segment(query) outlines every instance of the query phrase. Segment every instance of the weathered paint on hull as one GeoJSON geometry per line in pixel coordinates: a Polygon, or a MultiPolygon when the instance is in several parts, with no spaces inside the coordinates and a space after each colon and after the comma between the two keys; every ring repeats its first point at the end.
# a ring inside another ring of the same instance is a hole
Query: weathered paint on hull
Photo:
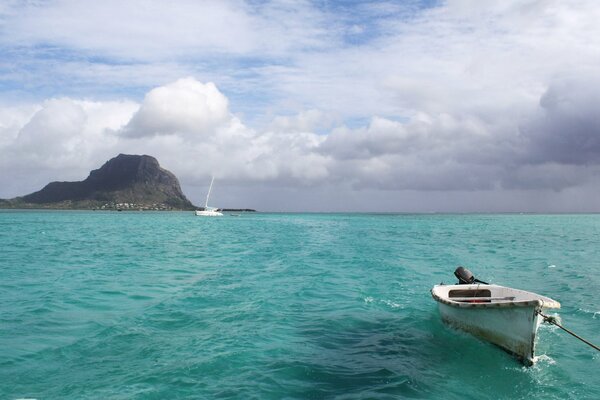
{"type": "Polygon", "coordinates": [[[465,308],[453,307],[443,303],[438,303],[441,316],[443,321],[454,327],[463,330],[492,343],[514,354],[526,365],[532,365],[534,361],[535,342],[537,330],[541,321],[540,317],[536,312],[536,306],[515,307],[481,308],[465,308]]]}

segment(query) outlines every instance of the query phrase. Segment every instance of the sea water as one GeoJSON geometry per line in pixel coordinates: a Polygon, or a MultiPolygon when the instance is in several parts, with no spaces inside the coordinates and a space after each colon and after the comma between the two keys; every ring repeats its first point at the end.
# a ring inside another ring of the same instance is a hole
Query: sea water
{"type": "Polygon", "coordinates": [[[537,292],[562,302],[561,323],[592,342],[600,343],[600,215],[423,215],[363,214],[244,214],[238,217],[200,218],[189,212],[0,211],[0,398],[73,399],[305,399],[500,399],[600,399],[600,354],[553,326],[542,325],[536,353],[541,356],[535,366],[527,369],[501,349],[444,325],[429,292],[434,283],[454,283],[453,271],[459,264],[469,267],[481,280],[537,292]]]}

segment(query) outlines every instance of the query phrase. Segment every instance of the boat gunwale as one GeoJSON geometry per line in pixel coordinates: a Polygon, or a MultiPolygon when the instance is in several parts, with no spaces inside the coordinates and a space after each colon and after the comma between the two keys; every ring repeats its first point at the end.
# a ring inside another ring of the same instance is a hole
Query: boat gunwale
{"type": "Polygon", "coordinates": [[[435,285],[431,290],[431,295],[435,301],[457,308],[500,308],[523,307],[556,308],[560,308],[560,303],[552,299],[530,292],[498,285],[479,284],[475,285],[435,285]],[[490,302],[480,302],[472,303],[461,301],[455,301],[441,296],[435,292],[436,287],[451,286],[459,287],[462,289],[469,289],[475,286],[474,290],[480,290],[489,287],[493,287],[504,288],[523,293],[530,294],[541,298],[531,300],[504,301],[490,302]]]}

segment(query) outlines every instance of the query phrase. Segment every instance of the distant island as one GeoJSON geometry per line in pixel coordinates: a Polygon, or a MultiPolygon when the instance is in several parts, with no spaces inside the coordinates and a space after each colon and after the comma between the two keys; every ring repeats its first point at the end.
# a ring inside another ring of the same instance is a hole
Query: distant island
{"type": "MultiPolygon", "coordinates": [[[[179,182],[174,174],[162,168],[154,157],[147,155],[132,155],[120,154],[105,163],[101,168],[91,171],[86,180],[75,182],[51,182],[42,189],[38,191],[24,196],[6,200],[0,199],[0,208],[74,209],[123,210],[188,210],[203,209],[193,205],[182,192],[179,182]]],[[[235,211],[255,211],[250,209],[235,209],[235,211]]],[[[234,211],[234,209],[228,209],[224,211],[234,211]]]]}

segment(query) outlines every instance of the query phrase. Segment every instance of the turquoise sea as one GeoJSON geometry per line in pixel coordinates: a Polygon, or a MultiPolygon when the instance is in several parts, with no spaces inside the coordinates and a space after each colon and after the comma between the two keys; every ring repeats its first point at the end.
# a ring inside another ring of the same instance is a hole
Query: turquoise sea
{"type": "Polygon", "coordinates": [[[482,280],[537,292],[561,301],[563,308],[558,312],[564,325],[593,342],[600,343],[600,215],[415,215],[371,214],[245,214],[239,217],[199,218],[190,213],[148,212],[0,211],[0,399],[407,399],[600,399],[600,354],[557,328],[545,325],[540,328],[537,352],[541,358],[533,368],[525,368],[500,349],[443,325],[429,291],[434,284],[454,282],[453,272],[457,265],[467,266],[482,280]]]}

